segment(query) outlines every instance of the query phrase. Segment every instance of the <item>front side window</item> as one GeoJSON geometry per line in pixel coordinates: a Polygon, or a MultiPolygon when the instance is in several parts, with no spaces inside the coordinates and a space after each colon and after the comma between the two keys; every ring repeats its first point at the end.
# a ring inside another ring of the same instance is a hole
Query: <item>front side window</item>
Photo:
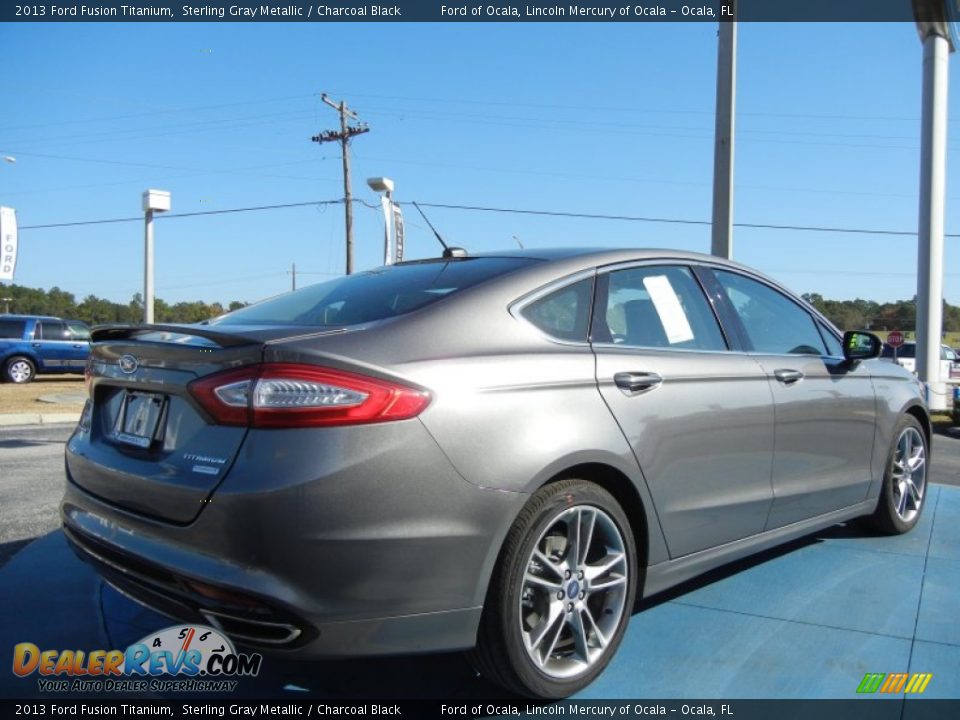
{"type": "Polygon", "coordinates": [[[593,289],[593,277],[577,282],[550,293],[524,307],[520,314],[527,320],[547,335],[562,340],[576,342],[585,342],[587,338],[593,289]]]}
{"type": "Polygon", "coordinates": [[[649,266],[612,271],[604,277],[605,282],[601,283],[594,316],[593,338],[594,342],[609,343],[633,347],[699,350],[727,350],[721,330],[711,308],[698,283],[688,268],[668,266],[649,266]]]}
{"type": "Polygon", "coordinates": [[[754,351],[772,354],[802,354],[823,355],[826,351],[824,343],[810,314],[790,298],[769,286],[747,277],[727,271],[715,270],[715,275],[739,317],[754,351]]]}
{"type": "Polygon", "coordinates": [[[821,335],[826,345],[828,354],[832,357],[844,357],[844,354],[842,344],[830,330],[824,324],[818,324],[821,335]]]}
{"type": "Polygon", "coordinates": [[[90,330],[88,326],[83,323],[77,322],[68,322],[67,325],[68,326],[71,339],[79,341],[86,341],[90,340],[90,330]]]}

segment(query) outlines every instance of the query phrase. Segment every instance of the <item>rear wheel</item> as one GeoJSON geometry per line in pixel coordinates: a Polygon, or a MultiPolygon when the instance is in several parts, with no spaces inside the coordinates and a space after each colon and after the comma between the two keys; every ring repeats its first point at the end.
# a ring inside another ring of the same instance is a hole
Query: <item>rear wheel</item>
{"type": "Polygon", "coordinates": [[[888,460],[877,508],[868,521],[876,529],[887,534],[902,534],[912,529],[919,519],[925,503],[927,488],[927,471],[928,445],[922,426],[912,415],[905,415],[898,422],[888,460]]]}
{"type": "Polygon", "coordinates": [[[636,550],[629,522],[616,500],[603,488],[584,480],[565,480],[544,487],[532,496],[508,534],[489,590],[473,662],[482,675],[516,692],[543,698],[566,697],[589,684],[607,665],[622,640],[634,602],[637,582],[636,550]]]}
{"type": "Polygon", "coordinates": [[[4,379],[10,382],[20,384],[27,383],[33,380],[35,373],[35,366],[28,358],[21,356],[16,356],[9,359],[4,366],[4,379]]]}

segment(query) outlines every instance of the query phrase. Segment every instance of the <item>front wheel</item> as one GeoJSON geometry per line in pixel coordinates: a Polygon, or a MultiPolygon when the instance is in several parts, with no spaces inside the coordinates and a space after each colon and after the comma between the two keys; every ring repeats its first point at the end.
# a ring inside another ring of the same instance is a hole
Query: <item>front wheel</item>
{"type": "Polygon", "coordinates": [[[927,475],[928,443],[921,424],[912,415],[904,415],[897,424],[894,434],[877,508],[867,521],[876,529],[886,534],[902,534],[913,528],[918,521],[924,506],[927,490],[927,475]]]}
{"type": "Polygon", "coordinates": [[[608,664],[622,640],[633,606],[637,583],[637,553],[629,522],[617,501],[605,489],[584,480],[565,480],[545,486],[532,496],[509,531],[491,583],[472,660],[482,675],[520,694],[551,699],[566,697],[591,683],[608,664]]]}
{"type": "Polygon", "coordinates": [[[35,368],[32,362],[28,358],[20,356],[15,356],[7,361],[4,368],[4,379],[10,382],[20,384],[28,383],[33,380],[35,373],[35,368]]]}

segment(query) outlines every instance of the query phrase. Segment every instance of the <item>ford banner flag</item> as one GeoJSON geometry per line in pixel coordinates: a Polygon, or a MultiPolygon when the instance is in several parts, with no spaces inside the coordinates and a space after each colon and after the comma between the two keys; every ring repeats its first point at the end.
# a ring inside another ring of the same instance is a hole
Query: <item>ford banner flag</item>
{"type": "Polygon", "coordinates": [[[402,212],[398,203],[392,203],[394,235],[395,255],[395,262],[402,262],[404,249],[404,229],[402,212]]]}
{"type": "Polygon", "coordinates": [[[15,209],[7,207],[0,207],[0,280],[13,281],[17,256],[18,239],[15,209]]]}

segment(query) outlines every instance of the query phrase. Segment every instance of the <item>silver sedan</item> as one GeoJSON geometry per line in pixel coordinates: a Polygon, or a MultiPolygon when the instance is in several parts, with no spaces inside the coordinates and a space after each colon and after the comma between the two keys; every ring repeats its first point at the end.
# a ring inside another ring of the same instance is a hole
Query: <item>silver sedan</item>
{"type": "Polygon", "coordinates": [[[210,624],[243,645],[310,657],[468,650],[480,673],[522,694],[548,698],[567,696],[594,680],[615,653],[637,601],[732,560],[858,516],[886,534],[913,528],[924,506],[930,425],[920,383],[900,366],[876,360],[882,344],[868,332],[841,333],[797,296],[747,267],[698,254],[648,250],[553,250],[446,256],[376,269],[299,290],[197,325],[96,328],[88,373],[91,398],[67,449],[67,488],[61,509],[65,532],[77,552],[126,593],[178,620],[210,624]]]}

